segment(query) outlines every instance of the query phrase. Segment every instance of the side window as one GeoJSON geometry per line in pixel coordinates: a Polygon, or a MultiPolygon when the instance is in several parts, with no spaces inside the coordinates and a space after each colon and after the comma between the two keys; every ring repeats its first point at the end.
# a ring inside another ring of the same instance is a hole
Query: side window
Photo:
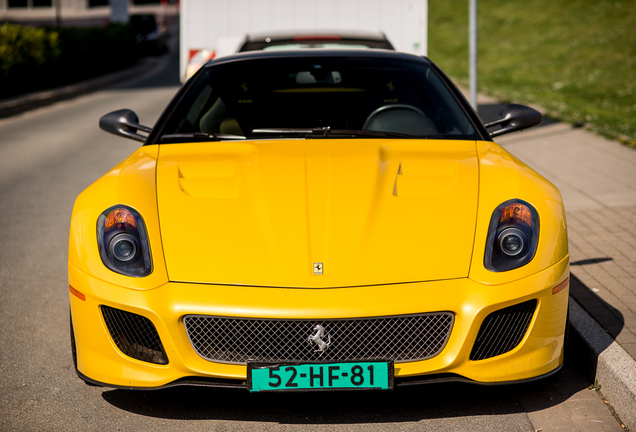
{"type": "Polygon", "coordinates": [[[435,94],[436,101],[441,119],[445,126],[444,134],[451,135],[467,135],[474,134],[475,131],[468,118],[457,102],[452,96],[446,86],[436,73],[430,68],[426,73],[426,78],[430,86],[431,92],[435,94]]]}
{"type": "Polygon", "coordinates": [[[203,108],[207,105],[208,100],[212,92],[212,87],[207,83],[195,100],[192,106],[188,112],[186,116],[187,119],[190,124],[194,125],[202,113],[203,108]]]}
{"type": "Polygon", "coordinates": [[[201,115],[201,112],[206,105],[212,92],[212,87],[207,83],[201,90],[191,106],[184,119],[181,120],[174,133],[180,133],[199,132],[200,130],[196,124],[198,119],[201,115]]]}

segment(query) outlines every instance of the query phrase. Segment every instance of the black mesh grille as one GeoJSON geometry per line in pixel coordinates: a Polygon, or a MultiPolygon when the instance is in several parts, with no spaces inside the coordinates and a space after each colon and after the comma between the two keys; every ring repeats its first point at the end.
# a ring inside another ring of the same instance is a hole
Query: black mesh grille
{"type": "Polygon", "coordinates": [[[497,356],[510,351],[516,347],[522,340],[527,331],[536,308],[537,300],[531,300],[496,311],[488,315],[482,324],[470,356],[470,360],[481,360],[497,356]]]}
{"type": "Polygon", "coordinates": [[[135,359],[156,364],[168,364],[168,360],[160,339],[155,327],[151,321],[143,316],[106,306],[101,306],[102,313],[106,324],[112,338],[119,349],[125,354],[135,359]]]}
{"type": "Polygon", "coordinates": [[[427,359],[435,356],[444,348],[453,326],[454,316],[451,312],[435,313],[405,316],[350,319],[275,320],[220,317],[191,315],[184,318],[185,329],[195,350],[203,358],[211,361],[227,363],[244,363],[248,361],[275,362],[334,361],[374,359],[390,359],[399,362],[427,359]],[[310,341],[309,337],[317,333],[316,325],[324,326],[324,336],[320,339],[330,345],[323,351],[318,350],[318,344],[310,341]]]}

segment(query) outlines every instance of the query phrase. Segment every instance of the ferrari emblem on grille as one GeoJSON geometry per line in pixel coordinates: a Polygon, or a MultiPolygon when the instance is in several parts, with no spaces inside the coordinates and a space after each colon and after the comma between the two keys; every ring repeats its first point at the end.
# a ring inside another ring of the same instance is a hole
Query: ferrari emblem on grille
{"type": "Polygon", "coordinates": [[[326,342],[322,339],[325,335],[325,330],[323,326],[317,324],[313,329],[316,333],[310,336],[309,336],[308,340],[313,343],[317,345],[318,349],[313,352],[325,352],[330,345],[331,341],[330,335],[326,334],[328,341],[326,342]]]}
{"type": "Polygon", "coordinates": [[[313,266],[313,271],[314,275],[322,275],[323,273],[323,263],[314,263],[313,266]]]}

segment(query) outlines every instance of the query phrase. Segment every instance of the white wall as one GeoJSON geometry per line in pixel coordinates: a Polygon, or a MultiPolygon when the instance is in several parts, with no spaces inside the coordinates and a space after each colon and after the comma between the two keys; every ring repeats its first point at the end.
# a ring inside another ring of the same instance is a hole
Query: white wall
{"type": "Polygon", "coordinates": [[[426,34],[428,0],[181,0],[181,20],[180,24],[181,38],[181,73],[183,77],[188,57],[189,49],[208,49],[226,51],[229,45],[237,45],[247,33],[258,33],[267,31],[310,30],[350,30],[381,31],[385,33],[397,50],[426,56],[426,34]],[[217,46],[220,39],[225,47],[217,46]]]}

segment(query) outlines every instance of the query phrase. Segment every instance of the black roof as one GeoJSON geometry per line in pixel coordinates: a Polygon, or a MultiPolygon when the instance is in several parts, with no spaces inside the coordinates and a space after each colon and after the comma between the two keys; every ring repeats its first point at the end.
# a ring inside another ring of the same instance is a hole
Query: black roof
{"type": "Polygon", "coordinates": [[[245,42],[265,41],[271,38],[271,41],[288,40],[295,40],[300,37],[309,39],[313,38],[330,37],[338,37],[345,40],[359,40],[382,41],[388,40],[386,36],[383,32],[360,31],[346,31],[308,30],[306,31],[282,31],[262,32],[246,35],[245,42]]]}
{"type": "Polygon", "coordinates": [[[380,49],[341,50],[335,49],[306,49],[302,50],[294,50],[268,51],[264,50],[243,52],[210,60],[204,67],[213,66],[219,64],[246,60],[267,59],[296,58],[336,57],[388,59],[418,61],[428,64],[432,64],[428,58],[406,53],[380,49]]]}

